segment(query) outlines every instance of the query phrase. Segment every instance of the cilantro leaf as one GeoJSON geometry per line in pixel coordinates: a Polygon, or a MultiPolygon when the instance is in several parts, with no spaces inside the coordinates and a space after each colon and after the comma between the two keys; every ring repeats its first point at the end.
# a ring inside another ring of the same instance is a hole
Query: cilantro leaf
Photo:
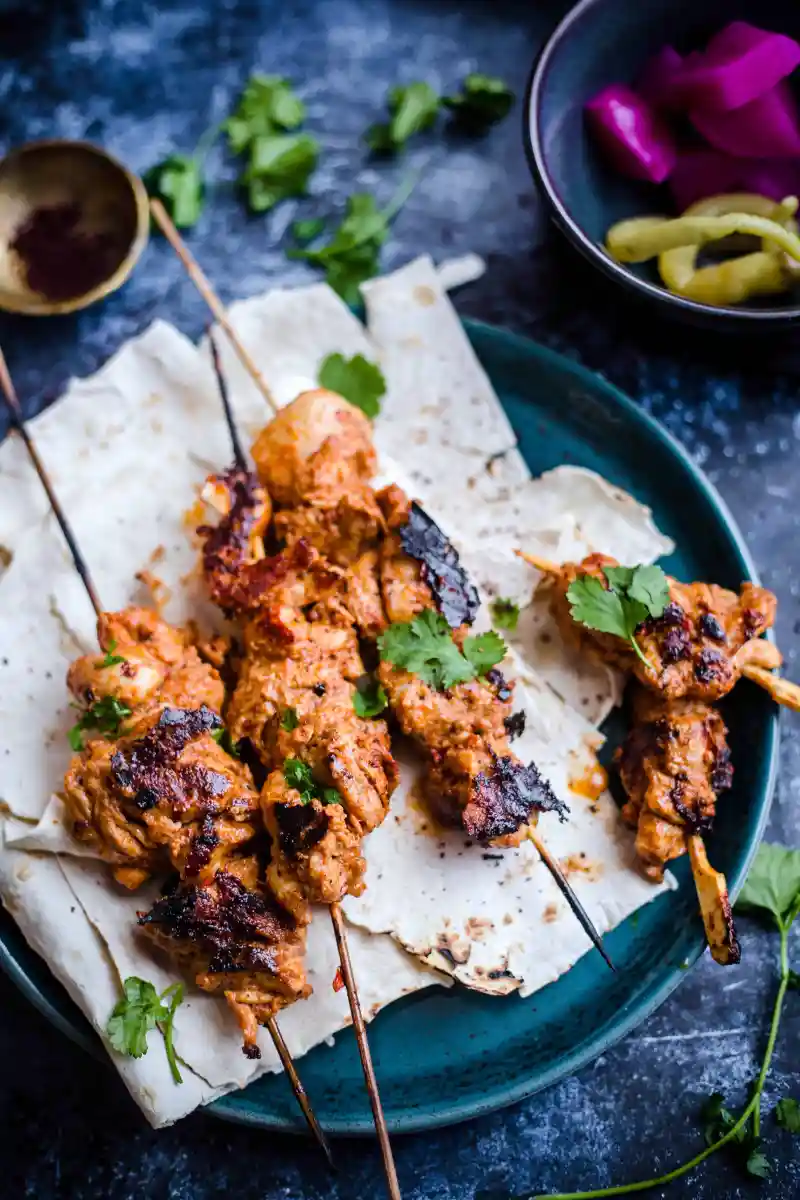
{"type": "Polygon", "coordinates": [[[336,392],[360,409],[372,420],[380,413],[379,399],[386,393],[386,381],[379,367],[359,353],[348,360],[341,354],[335,353],[327,356],[322,363],[319,372],[319,380],[320,386],[336,392]]]}
{"type": "MultiPolygon", "coordinates": [[[[654,617],[661,616],[670,602],[669,585],[666,576],[661,568],[655,565],[640,565],[634,568],[632,577],[627,587],[627,593],[630,598],[643,604],[647,610],[648,615],[654,617]]],[[[605,568],[607,579],[612,568],[605,568]]]]}
{"type": "Polygon", "coordinates": [[[216,729],[211,732],[211,736],[216,743],[227,753],[232,757],[236,759],[241,759],[241,754],[238,742],[234,741],[229,731],[225,727],[216,729]]]}
{"type": "Polygon", "coordinates": [[[249,208],[253,212],[266,212],[286,197],[305,194],[308,180],[316,166],[319,150],[319,143],[308,134],[290,134],[280,133],[259,135],[250,142],[250,155],[249,164],[241,179],[246,188],[249,208]]]}
{"type": "Polygon", "coordinates": [[[790,969],[788,973],[787,984],[788,988],[792,990],[800,990],[800,973],[790,969]]]}
{"type": "Polygon", "coordinates": [[[789,928],[800,910],[800,850],[792,850],[779,845],[762,843],[759,848],[739,896],[736,907],[738,912],[754,912],[771,915],[779,929],[784,930],[789,928]]]}
{"type": "Polygon", "coordinates": [[[204,199],[205,189],[199,157],[174,154],[169,156],[146,172],[144,182],[150,196],[160,199],[178,229],[187,229],[193,227],[199,219],[204,199]]]}
{"type": "Polygon", "coordinates": [[[486,671],[505,655],[505,646],[496,633],[489,633],[466,639],[463,654],[452,638],[452,631],[442,615],[430,609],[414,617],[411,622],[391,624],[378,638],[378,647],[381,658],[415,674],[424,682],[438,690],[443,690],[472,679],[486,671]]]}
{"type": "Polygon", "coordinates": [[[639,565],[634,567],[618,566],[602,568],[610,587],[605,588],[600,580],[590,575],[579,576],[570,584],[567,593],[573,619],[589,628],[620,637],[629,642],[641,660],[648,665],[635,637],[636,630],[648,617],[660,617],[669,602],[669,583],[661,568],[655,566],[639,565]]]}
{"type": "Polygon", "coordinates": [[[388,703],[388,697],[383,687],[372,676],[365,675],[358,680],[352,700],[354,712],[360,717],[366,719],[375,717],[385,710],[388,703]]]}
{"type": "Polygon", "coordinates": [[[390,121],[386,124],[376,124],[369,128],[365,136],[370,149],[378,153],[394,153],[404,145],[411,136],[428,128],[434,124],[440,108],[440,97],[428,83],[415,82],[408,85],[393,87],[389,93],[388,102],[390,121]]]}
{"type": "Polygon", "coordinates": [[[746,1169],[749,1175],[759,1178],[768,1178],[771,1173],[771,1164],[764,1154],[759,1149],[753,1149],[748,1156],[746,1162],[746,1169]]]}
{"type": "Polygon", "coordinates": [[[141,1057],[148,1051],[147,1036],[157,1026],[162,1027],[168,1060],[176,1083],[182,1082],[173,1047],[173,1027],[175,1011],[183,999],[184,989],[182,983],[173,984],[159,995],[152,983],[135,976],[128,976],[123,983],[123,996],[114,1007],[107,1023],[106,1031],[112,1046],[118,1053],[137,1058],[141,1057]]]}
{"type": "Polygon", "coordinates": [[[498,597],[492,601],[489,607],[493,622],[496,626],[509,632],[515,631],[517,627],[520,613],[519,605],[511,600],[498,597]]]}
{"type": "Polygon", "coordinates": [[[303,244],[307,244],[314,240],[323,232],[326,223],[324,219],[320,218],[312,218],[310,219],[303,219],[292,222],[291,231],[292,235],[297,242],[303,244]]]}
{"type": "Polygon", "coordinates": [[[502,638],[494,631],[489,631],[478,635],[467,637],[463,644],[463,654],[475,669],[476,675],[484,675],[505,657],[506,647],[502,638]]]}
{"type": "Polygon", "coordinates": [[[292,707],[287,707],[282,714],[280,723],[282,729],[288,732],[295,730],[299,724],[299,718],[296,708],[292,707]]]}
{"type": "Polygon", "coordinates": [[[106,668],[121,664],[126,661],[124,657],[114,653],[118,643],[112,639],[109,643],[108,649],[105,653],[104,658],[95,664],[97,668],[106,668]]]}
{"type": "Polygon", "coordinates": [[[442,104],[451,111],[454,121],[466,131],[475,134],[484,133],[492,125],[504,119],[509,113],[514,102],[514,93],[502,80],[479,73],[470,73],[464,80],[461,93],[442,99],[442,104]]]}
{"type": "MultiPolygon", "coordinates": [[[[737,1118],[724,1105],[724,1097],[719,1091],[711,1094],[701,1109],[701,1118],[703,1122],[703,1134],[706,1145],[711,1146],[734,1127],[737,1118]]],[[[747,1135],[743,1127],[737,1135],[735,1141],[741,1141],[747,1135]]]]}
{"type": "Polygon", "coordinates": [[[783,1098],[777,1104],[775,1108],[775,1114],[778,1125],[792,1133],[800,1133],[800,1105],[797,1100],[790,1098],[783,1098]]]}
{"type": "Polygon", "coordinates": [[[283,765],[283,771],[284,777],[288,785],[300,793],[302,803],[306,804],[311,802],[315,799],[319,800],[324,804],[342,804],[341,796],[336,788],[326,787],[317,783],[308,764],[296,758],[287,758],[283,765]]]}
{"type": "Polygon", "coordinates": [[[106,696],[95,702],[67,733],[69,743],[73,750],[80,751],[83,747],[83,733],[94,728],[101,734],[114,736],[120,732],[120,723],[132,714],[131,707],[111,696],[106,696]]]}
{"type": "Polygon", "coordinates": [[[233,113],[223,125],[228,137],[230,148],[235,153],[241,153],[258,137],[269,136],[276,132],[293,130],[301,124],[305,116],[305,106],[293,92],[290,83],[284,78],[272,75],[253,74],[250,78],[233,113]]]}
{"type": "Polygon", "coordinates": [[[599,579],[592,576],[582,576],[573,581],[568,588],[567,597],[570,604],[572,617],[577,622],[597,631],[611,634],[627,639],[627,622],[621,598],[615,591],[605,588],[599,579]]]}

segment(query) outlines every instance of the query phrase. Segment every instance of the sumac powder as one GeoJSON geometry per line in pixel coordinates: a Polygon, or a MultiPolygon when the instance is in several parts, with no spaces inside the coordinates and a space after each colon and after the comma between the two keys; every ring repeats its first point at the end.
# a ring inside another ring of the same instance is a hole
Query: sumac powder
{"type": "Polygon", "coordinates": [[[110,231],[92,232],[80,229],[81,209],[76,203],[65,203],[36,209],[17,231],[10,247],[23,260],[27,285],[33,291],[52,301],[62,301],[83,295],[106,280],[121,262],[128,245],[120,235],[110,231]]]}

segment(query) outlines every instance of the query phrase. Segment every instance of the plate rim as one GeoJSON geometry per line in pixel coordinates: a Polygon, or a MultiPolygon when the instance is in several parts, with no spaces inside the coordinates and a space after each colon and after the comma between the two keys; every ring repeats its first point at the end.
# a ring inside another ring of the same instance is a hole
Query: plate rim
{"type": "MultiPolygon", "coordinates": [[[[387,1127],[394,1134],[414,1133],[457,1124],[514,1105],[572,1076],[619,1042],[647,1019],[685,980],[689,972],[683,967],[673,967],[651,995],[637,1001],[621,1020],[616,1013],[592,1038],[548,1069],[493,1092],[484,1099],[473,1096],[444,1104],[433,1113],[428,1110],[396,1115],[386,1112],[387,1127]]],[[[726,528],[746,575],[754,583],[761,582],[743,535],[724,498],[681,443],[662,424],[613,383],[568,356],[519,333],[477,319],[459,317],[470,340],[485,338],[518,354],[533,356],[601,394],[628,420],[642,425],[649,435],[662,443],[682,464],[726,528]]],[[[88,1032],[92,1026],[73,1023],[27,973],[7,945],[0,930],[0,968],[38,1010],[60,1031],[95,1057],[104,1060],[96,1034],[88,1032]]],[[[740,869],[729,878],[729,890],[734,901],[764,834],[769,817],[779,765],[779,717],[776,711],[767,727],[768,770],[757,822],[750,835],[740,869]]],[[[230,1123],[303,1136],[304,1126],[287,1118],[240,1105],[247,1088],[219,1098],[200,1111],[230,1123]],[[236,1106],[230,1103],[232,1094],[240,1098],[236,1106]]],[[[320,1123],[331,1136],[371,1136],[375,1132],[370,1118],[329,1117],[320,1123]]],[[[699,933],[686,959],[692,967],[705,950],[705,940],[699,933]]]]}

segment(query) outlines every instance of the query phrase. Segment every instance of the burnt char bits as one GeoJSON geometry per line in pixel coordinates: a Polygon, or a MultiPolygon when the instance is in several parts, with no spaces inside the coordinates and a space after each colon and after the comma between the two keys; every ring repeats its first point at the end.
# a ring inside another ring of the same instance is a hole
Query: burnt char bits
{"type": "Polygon", "coordinates": [[[524,733],[526,726],[526,714],[524,710],[519,710],[504,718],[504,724],[507,735],[510,741],[519,737],[524,733]]]}
{"type": "Polygon", "coordinates": [[[474,781],[471,798],[463,813],[463,825],[469,836],[483,843],[514,833],[529,821],[534,812],[555,811],[563,821],[568,810],[566,805],[557,798],[550,785],[540,774],[533,762],[527,766],[510,756],[496,757],[490,774],[480,773],[474,781]]]}
{"type": "Polygon", "coordinates": [[[421,563],[421,578],[431,590],[438,609],[452,629],[473,622],[480,607],[477,589],[460,563],[458,554],[441,529],[416,501],[412,501],[408,521],[399,531],[402,547],[407,554],[421,563]]]}
{"type": "Polygon", "coordinates": [[[286,804],[280,803],[275,805],[275,816],[278,828],[280,849],[290,858],[295,858],[302,853],[306,853],[325,836],[328,826],[327,815],[322,807],[311,802],[299,804],[286,804]]]}
{"type": "Polygon", "coordinates": [[[230,501],[228,511],[215,526],[200,526],[196,532],[203,540],[202,559],[205,576],[211,587],[212,598],[218,605],[229,599],[228,592],[231,581],[235,579],[248,560],[249,540],[255,521],[263,510],[265,501],[264,491],[255,473],[235,465],[213,479],[213,483],[227,492],[230,501]]]}
{"type": "Polygon", "coordinates": [[[141,811],[146,811],[164,800],[177,812],[195,803],[214,808],[216,799],[224,794],[230,786],[229,781],[221,774],[198,764],[178,765],[176,761],[189,742],[223,726],[220,717],[206,706],[195,709],[164,708],[157,723],[128,750],[114,752],[111,761],[111,774],[121,793],[141,811]]]}

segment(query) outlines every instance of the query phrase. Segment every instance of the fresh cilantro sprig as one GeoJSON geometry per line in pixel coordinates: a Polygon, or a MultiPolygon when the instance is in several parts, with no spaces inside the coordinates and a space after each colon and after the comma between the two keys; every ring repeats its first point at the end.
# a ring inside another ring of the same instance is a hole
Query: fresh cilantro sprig
{"type": "Polygon", "coordinates": [[[492,620],[495,626],[509,632],[514,632],[517,628],[520,612],[520,606],[511,600],[498,597],[491,602],[489,607],[492,620]]]}
{"type": "MultiPolygon", "coordinates": [[[[586,1200],[658,1189],[687,1174],[724,1146],[732,1150],[751,1176],[762,1179],[768,1177],[771,1166],[761,1147],[762,1097],[777,1039],[786,992],[792,987],[797,974],[789,968],[789,932],[800,911],[800,851],[764,842],[760,847],[741,892],[736,907],[738,913],[753,914],[778,931],[780,938],[780,976],[765,1050],[759,1072],[751,1087],[748,1103],[738,1115],[727,1107],[722,1093],[715,1093],[708,1099],[701,1113],[706,1148],[689,1161],[656,1178],[589,1191],[530,1196],[516,1196],[513,1200],[586,1200]]],[[[792,1133],[800,1132],[800,1105],[788,1096],[778,1102],[774,1111],[777,1124],[792,1133]]]]}
{"type": "Polygon", "coordinates": [[[112,696],[106,696],[95,702],[67,733],[67,738],[72,749],[77,752],[84,748],[83,734],[90,730],[95,730],[104,735],[116,736],[120,731],[121,723],[131,715],[132,711],[128,705],[112,696]]]}
{"type": "Polygon", "coordinates": [[[439,112],[441,100],[436,91],[426,82],[414,82],[406,86],[398,86],[391,88],[388,95],[389,123],[374,124],[367,131],[365,139],[372,150],[377,153],[394,153],[404,145],[411,136],[431,127],[435,122],[439,112]]]}
{"type": "Polygon", "coordinates": [[[504,119],[510,111],[514,102],[514,93],[501,79],[478,73],[471,73],[464,79],[461,92],[453,96],[442,98],[442,104],[451,111],[454,120],[465,132],[477,135],[485,133],[488,128],[504,119]]]}
{"type": "Polygon", "coordinates": [[[388,702],[387,694],[381,684],[368,674],[358,680],[352,701],[354,711],[359,717],[367,719],[376,717],[386,709],[388,702]]]}
{"type": "Polygon", "coordinates": [[[106,668],[121,664],[126,661],[124,657],[114,653],[118,643],[112,639],[109,643],[109,645],[102,660],[99,661],[95,664],[97,668],[106,668]]]}
{"type": "Polygon", "coordinates": [[[222,126],[227,135],[230,148],[236,154],[244,152],[258,137],[268,137],[279,131],[291,131],[300,126],[305,118],[306,111],[303,103],[295,94],[288,80],[282,77],[255,73],[248,80],[235,110],[222,126]]]}
{"type": "Polygon", "coordinates": [[[387,238],[391,222],[407,199],[416,181],[416,177],[410,177],[399,189],[385,209],[379,209],[373,196],[366,193],[353,194],[348,200],[344,218],[326,245],[316,248],[295,248],[287,251],[288,258],[304,260],[323,269],[328,283],[348,304],[357,304],[360,299],[359,285],[377,273],[381,248],[387,238]]]}
{"type": "Polygon", "coordinates": [[[391,624],[378,638],[379,653],[382,659],[409,671],[437,690],[444,690],[484,674],[504,658],[506,651],[504,641],[493,631],[465,638],[462,651],[453,639],[451,629],[442,615],[429,609],[416,616],[409,622],[391,624]]]}
{"type": "Polygon", "coordinates": [[[287,758],[283,765],[283,774],[288,785],[299,792],[303,803],[307,804],[316,799],[326,805],[342,803],[341,797],[337,789],[319,784],[314,777],[310,767],[304,762],[296,758],[287,758]]]}
{"type": "Polygon", "coordinates": [[[106,1031],[113,1048],[121,1054],[138,1058],[148,1052],[147,1036],[157,1026],[164,1037],[165,1051],[175,1084],[183,1083],[174,1047],[174,1020],[176,1011],[184,996],[184,986],[180,982],[172,984],[159,994],[152,983],[135,976],[128,976],[123,983],[123,996],[114,1007],[107,1023],[106,1031]]]}
{"type": "Polygon", "coordinates": [[[379,367],[359,353],[348,360],[341,354],[335,353],[327,356],[321,364],[318,378],[320,386],[335,392],[342,396],[364,412],[369,418],[374,419],[380,412],[380,398],[386,393],[386,380],[379,367]]]}
{"type": "Polygon", "coordinates": [[[637,628],[649,617],[660,618],[669,602],[669,587],[667,578],[660,567],[652,565],[639,565],[632,567],[603,567],[603,572],[609,585],[607,589],[600,580],[590,575],[580,576],[570,584],[567,593],[573,619],[588,628],[618,636],[629,642],[645,666],[650,666],[637,642],[635,635],[637,628]]]}
{"type": "Polygon", "coordinates": [[[241,754],[238,742],[234,741],[228,729],[223,727],[211,731],[211,738],[227,753],[232,757],[236,759],[241,759],[241,754]]]}
{"type": "Polygon", "coordinates": [[[288,732],[294,731],[299,726],[299,716],[295,707],[287,707],[283,712],[281,716],[280,723],[282,729],[288,732]]]}
{"type": "Polygon", "coordinates": [[[316,168],[319,152],[319,142],[307,133],[261,135],[254,139],[250,146],[248,166],[240,178],[246,191],[248,206],[251,212],[260,213],[268,211],[284,199],[305,194],[310,176],[316,168]]]}
{"type": "Polygon", "coordinates": [[[219,126],[215,125],[204,132],[192,155],[171,154],[148,170],[142,178],[150,196],[160,199],[178,229],[190,229],[197,223],[201,213],[205,196],[205,184],[203,172],[205,158],[219,131],[219,126]]]}

